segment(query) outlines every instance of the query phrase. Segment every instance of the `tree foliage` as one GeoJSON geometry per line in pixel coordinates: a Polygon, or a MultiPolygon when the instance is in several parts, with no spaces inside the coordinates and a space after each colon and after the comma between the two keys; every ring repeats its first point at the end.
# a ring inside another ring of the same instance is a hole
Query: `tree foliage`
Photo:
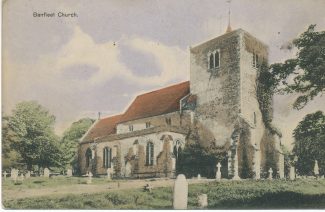
{"type": "Polygon", "coordinates": [[[297,48],[298,51],[295,58],[289,59],[282,63],[276,63],[270,66],[273,82],[278,88],[278,93],[297,93],[299,96],[294,103],[293,107],[298,110],[302,108],[315,97],[324,93],[325,89],[325,31],[315,32],[315,25],[310,25],[307,31],[301,34],[298,38],[293,41],[293,45],[297,48]]]}
{"type": "Polygon", "coordinates": [[[325,158],[325,115],[320,110],[316,112],[311,114],[306,115],[304,119],[297,126],[294,131],[294,138],[295,140],[294,145],[293,152],[298,156],[297,167],[299,174],[310,175],[312,174],[314,166],[314,161],[318,160],[319,165],[320,169],[320,173],[324,174],[325,170],[325,162],[324,164],[325,158]]]}
{"type": "Polygon", "coordinates": [[[70,127],[63,133],[63,136],[60,143],[60,146],[63,152],[64,152],[62,160],[64,161],[64,166],[71,166],[75,168],[76,168],[77,162],[77,151],[79,140],[87,131],[89,128],[94,122],[94,120],[89,118],[84,118],[82,119],[81,119],[76,122],[72,123],[70,127]]]}
{"type": "Polygon", "coordinates": [[[15,135],[15,139],[13,140],[12,147],[20,154],[22,158],[24,163],[27,164],[28,169],[31,169],[32,165],[37,165],[41,167],[60,166],[60,162],[61,154],[60,149],[58,143],[58,137],[54,133],[53,127],[55,122],[55,117],[49,113],[49,111],[34,101],[23,101],[25,102],[18,103],[13,111],[12,115],[9,119],[8,125],[10,129],[15,135]]]}

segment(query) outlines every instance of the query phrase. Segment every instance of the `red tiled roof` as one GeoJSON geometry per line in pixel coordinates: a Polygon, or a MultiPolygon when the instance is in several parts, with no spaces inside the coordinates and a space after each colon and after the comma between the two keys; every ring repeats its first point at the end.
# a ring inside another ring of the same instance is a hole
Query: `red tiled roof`
{"type": "Polygon", "coordinates": [[[121,120],[122,115],[116,115],[114,116],[113,116],[101,119],[96,122],[94,126],[91,127],[87,134],[83,139],[85,141],[92,140],[96,138],[101,137],[112,134],[115,134],[116,132],[116,127],[117,123],[121,120]]]}
{"type": "Polygon", "coordinates": [[[137,119],[154,116],[172,112],[179,110],[180,99],[190,93],[189,81],[181,83],[164,88],[150,92],[137,96],[133,102],[126,111],[123,115],[121,123],[123,122],[137,119]]]}
{"type": "Polygon", "coordinates": [[[182,98],[190,93],[190,88],[189,81],[188,81],[157,90],[150,92],[137,96],[130,106],[128,108],[124,114],[114,116],[105,118],[98,120],[83,139],[83,141],[87,141],[92,140],[96,138],[105,136],[116,133],[116,125],[119,123],[133,120],[148,117],[155,116],[176,111],[178,111],[180,106],[180,99],[182,98]]]}

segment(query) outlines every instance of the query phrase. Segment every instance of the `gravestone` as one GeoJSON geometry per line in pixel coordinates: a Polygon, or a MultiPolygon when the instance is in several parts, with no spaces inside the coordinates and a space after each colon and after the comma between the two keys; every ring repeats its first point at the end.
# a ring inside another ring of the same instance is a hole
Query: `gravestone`
{"type": "Polygon", "coordinates": [[[207,194],[202,194],[198,196],[198,204],[199,208],[206,208],[208,205],[208,201],[207,194]]]}
{"type": "Polygon", "coordinates": [[[7,176],[7,172],[5,170],[3,174],[4,176],[4,180],[6,180],[7,176]]]}
{"type": "Polygon", "coordinates": [[[73,170],[69,169],[67,171],[67,177],[72,177],[72,171],[73,170]]]}
{"type": "Polygon", "coordinates": [[[290,180],[295,180],[295,167],[291,166],[290,169],[290,180]]]}
{"type": "Polygon", "coordinates": [[[91,184],[92,183],[92,179],[93,175],[92,172],[88,172],[87,176],[88,174],[87,184],[91,184]]]}
{"type": "Polygon", "coordinates": [[[26,179],[30,178],[31,172],[29,171],[28,170],[25,176],[26,179]]]}
{"type": "Polygon", "coordinates": [[[201,180],[201,176],[202,175],[198,174],[197,179],[200,180],[201,180]]]}
{"type": "Polygon", "coordinates": [[[219,161],[217,165],[216,168],[217,166],[216,179],[219,180],[221,179],[221,170],[220,172],[221,165],[219,161]]]}
{"type": "Polygon", "coordinates": [[[44,171],[44,177],[49,178],[50,176],[50,172],[48,168],[45,168],[44,171]]]}
{"type": "Polygon", "coordinates": [[[273,169],[271,167],[268,172],[269,172],[269,176],[268,179],[271,180],[273,179],[273,169]]]}
{"type": "Polygon", "coordinates": [[[109,167],[107,170],[107,179],[110,180],[111,180],[111,169],[109,167]]]}
{"type": "Polygon", "coordinates": [[[18,175],[19,170],[15,169],[11,169],[11,178],[15,183],[17,181],[18,175]]]}
{"type": "Polygon", "coordinates": [[[185,175],[181,174],[177,176],[177,177],[174,184],[173,204],[173,208],[176,209],[187,209],[188,195],[188,183],[186,179],[185,175]]]}
{"type": "Polygon", "coordinates": [[[318,177],[319,173],[319,169],[318,162],[319,161],[315,160],[314,171],[315,176],[318,177]]]}

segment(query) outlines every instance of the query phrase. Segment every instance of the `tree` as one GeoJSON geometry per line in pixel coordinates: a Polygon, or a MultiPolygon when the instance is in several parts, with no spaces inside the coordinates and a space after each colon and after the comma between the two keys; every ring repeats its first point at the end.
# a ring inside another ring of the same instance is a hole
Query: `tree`
{"type": "Polygon", "coordinates": [[[300,95],[293,104],[294,109],[301,109],[310,101],[315,97],[324,93],[325,89],[325,31],[315,32],[315,25],[310,25],[307,31],[301,34],[298,38],[293,41],[293,45],[297,47],[298,51],[295,58],[289,59],[282,63],[276,63],[270,66],[271,72],[278,88],[278,93],[296,93],[300,95]]]}
{"type": "Polygon", "coordinates": [[[295,129],[293,134],[295,139],[293,151],[298,157],[297,165],[298,173],[306,175],[311,175],[313,171],[314,165],[314,161],[318,160],[321,174],[324,174],[325,170],[325,162],[324,164],[325,156],[325,116],[322,111],[318,111],[311,114],[306,115],[302,121],[298,125],[295,129]]]}
{"type": "Polygon", "coordinates": [[[14,132],[10,129],[9,124],[9,117],[7,116],[3,116],[2,119],[2,167],[5,171],[5,169],[11,169],[9,168],[20,166],[22,158],[21,157],[18,152],[13,149],[13,144],[17,138],[14,132]]]}
{"type": "Polygon", "coordinates": [[[58,144],[58,137],[54,133],[54,129],[55,117],[49,113],[49,111],[34,101],[23,101],[25,102],[18,103],[13,111],[12,115],[9,119],[9,127],[14,133],[16,137],[15,141],[13,143],[13,147],[21,156],[28,169],[32,169],[32,165],[38,165],[39,169],[41,167],[60,166],[60,162],[61,154],[58,144]]]}
{"type": "Polygon", "coordinates": [[[87,131],[89,128],[94,122],[94,120],[89,118],[83,118],[76,122],[72,123],[72,124],[63,134],[63,136],[60,143],[61,148],[64,153],[63,158],[64,163],[63,161],[65,167],[70,166],[77,168],[76,166],[77,162],[77,151],[79,140],[87,131]]]}

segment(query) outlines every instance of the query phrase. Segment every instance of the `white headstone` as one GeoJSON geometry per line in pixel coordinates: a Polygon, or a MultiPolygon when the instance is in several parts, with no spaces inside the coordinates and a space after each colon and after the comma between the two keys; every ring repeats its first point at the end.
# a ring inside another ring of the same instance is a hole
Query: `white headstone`
{"type": "Polygon", "coordinates": [[[207,194],[202,194],[198,196],[198,204],[199,208],[206,208],[208,205],[208,201],[207,194]]]}
{"type": "Polygon", "coordinates": [[[273,169],[271,167],[268,172],[269,172],[269,176],[268,179],[271,180],[273,179],[273,169]]]}
{"type": "Polygon", "coordinates": [[[87,176],[88,174],[87,184],[91,184],[92,182],[92,176],[93,176],[92,172],[88,172],[87,176]]]}
{"type": "Polygon", "coordinates": [[[11,169],[11,179],[16,182],[18,177],[18,174],[19,170],[15,169],[11,169]]]}
{"type": "Polygon", "coordinates": [[[48,168],[45,168],[44,171],[44,177],[49,178],[50,176],[50,172],[48,168]]]}
{"type": "Polygon", "coordinates": [[[291,166],[290,169],[290,180],[295,180],[295,167],[291,166]]]}
{"type": "Polygon", "coordinates": [[[217,165],[216,168],[217,166],[216,179],[219,180],[221,179],[221,170],[220,172],[221,165],[219,161],[217,165]]]}
{"type": "Polygon", "coordinates": [[[110,180],[111,180],[111,169],[109,167],[107,170],[107,179],[110,180]]]}
{"type": "Polygon", "coordinates": [[[30,171],[27,171],[26,175],[25,176],[26,179],[30,178],[30,173],[31,175],[30,171]]]}
{"type": "Polygon", "coordinates": [[[197,179],[200,180],[201,180],[201,176],[202,175],[198,174],[197,179]]]}
{"type": "Polygon", "coordinates": [[[5,171],[4,170],[3,177],[4,175],[4,180],[6,180],[7,176],[7,172],[5,171]]]}
{"type": "Polygon", "coordinates": [[[319,169],[318,162],[319,161],[315,160],[314,171],[314,173],[317,177],[319,174],[319,169]]]}
{"type": "Polygon", "coordinates": [[[68,169],[67,172],[67,177],[72,177],[73,173],[72,175],[72,169],[68,169]]]}
{"type": "Polygon", "coordinates": [[[181,174],[179,175],[178,175],[175,181],[174,185],[173,204],[173,208],[176,209],[187,209],[188,193],[188,183],[186,179],[185,175],[181,174]]]}

